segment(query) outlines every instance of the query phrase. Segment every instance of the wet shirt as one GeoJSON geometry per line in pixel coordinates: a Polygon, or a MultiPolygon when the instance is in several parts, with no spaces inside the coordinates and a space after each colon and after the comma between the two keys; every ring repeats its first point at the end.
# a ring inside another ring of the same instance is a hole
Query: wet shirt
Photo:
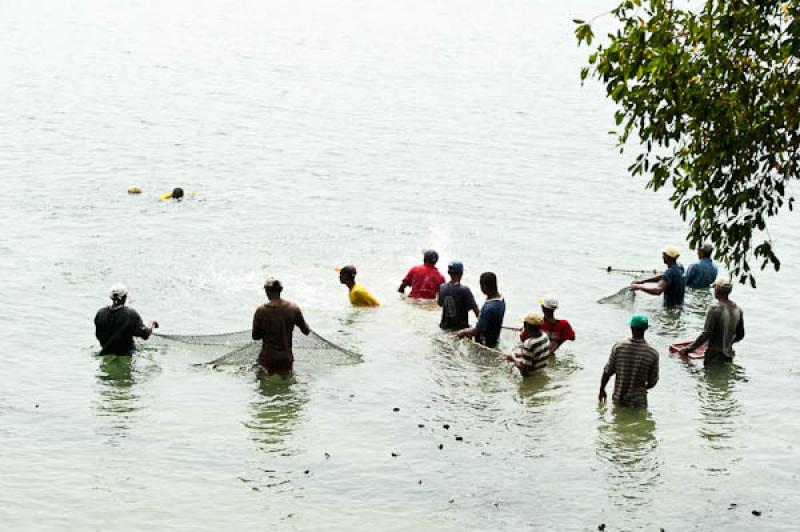
{"type": "Polygon", "coordinates": [[[647,390],[658,382],[659,374],[659,353],[643,339],[630,338],[616,343],[613,347],[605,369],[607,375],[616,375],[613,396],[614,402],[623,406],[642,408],[647,406],[647,390]]]}
{"type": "Polygon", "coordinates": [[[280,299],[281,300],[270,301],[256,309],[253,321],[252,340],[262,340],[262,348],[259,355],[258,364],[266,368],[283,367],[289,366],[293,362],[292,343],[293,327],[298,326],[301,330],[308,330],[308,326],[305,321],[300,308],[294,303],[280,299]]]}
{"type": "Polygon", "coordinates": [[[684,300],[684,287],[683,268],[676,263],[669,267],[663,272],[662,277],[667,284],[667,286],[663,293],[664,305],[671,306],[682,305],[684,300]]]}
{"type": "Polygon", "coordinates": [[[403,281],[403,283],[412,287],[408,297],[414,298],[431,299],[435,299],[438,294],[439,288],[445,281],[445,279],[435,266],[427,264],[423,264],[414,267],[409,270],[403,281]]]}
{"type": "Polygon", "coordinates": [[[703,336],[708,340],[707,353],[711,355],[716,354],[721,354],[732,359],[736,355],[732,344],[744,338],[743,312],[735,303],[727,304],[718,302],[709,307],[705,322],[703,336]]]}
{"type": "Polygon", "coordinates": [[[496,346],[498,341],[502,326],[505,310],[505,303],[503,299],[499,298],[486,300],[481,310],[478,322],[476,326],[478,333],[476,340],[480,343],[492,348],[496,346]]]}
{"type": "Polygon", "coordinates": [[[470,310],[477,307],[475,299],[470,289],[458,283],[449,282],[440,286],[438,298],[438,303],[442,308],[442,315],[439,328],[447,330],[458,330],[470,327],[468,316],[470,310]]]}
{"type": "Polygon", "coordinates": [[[718,273],[718,268],[709,257],[702,257],[700,261],[689,266],[684,277],[685,286],[689,288],[696,289],[708,288],[715,280],[718,273]]]}
{"type": "Polygon", "coordinates": [[[381,306],[377,299],[368,292],[363,286],[356,282],[349,293],[349,300],[353,306],[362,307],[368,307],[381,306]]]}
{"type": "Polygon", "coordinates": [[[123,306],[116,307],[104,307],[98,311],[95,318],[96,336],[102,347],[100,354],[130,354],[135,350],[134,337],[148,339],[152,331],[143,322],[139,314],[134,309],[123,306]]]}
{"type": "Polygon", "coordinates": [[[543,371],[547,365],[550,354],[550,341],[548,335],[543,332],[537,337],[529,338],[524,341],[518,350],[517,356],[517,360],[521,366],[520,370],[523,375],[527,375],[543,371]]]}
{"type": "Polygon", "coordinates": [[[551,341],[561,343],[567,341],[574,341],[576,337],[574,332],[567,320],[556,320],[554,324],[544,319],[541,326],[542,331],[547,333],[551,341]]]}

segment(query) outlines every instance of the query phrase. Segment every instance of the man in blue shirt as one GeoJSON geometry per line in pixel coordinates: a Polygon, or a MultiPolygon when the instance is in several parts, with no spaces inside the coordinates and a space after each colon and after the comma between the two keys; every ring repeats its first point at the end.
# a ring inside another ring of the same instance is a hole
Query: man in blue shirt
{"type": "Polygon", "coordinates": [[[663,294],[664,306],[677,306],[683,304],[685,288],[683,274],[683,267],[678,264],[677,260],[680,254],[677,248],[673,246],[667,246],[662,252],[662,258],[667,268],[662,274],[646,279],[638,281],[633,281],[630,286],[631,290],[637,291],[638,290],[653,295],[659,295],[663,294]],[[648,287],[644,285],[652,283],[659,283],[654,287],[648,287]]]}
{"type": "Polygon", "coordinates": [[[470,288],[461,284],[464,268],[463,263],[453,260],[448,267],[448,271],[451,281],[440,286],[437,302],[442,308],[442,314],[440,328],[444,330],[457,331],[469,327],[468,311],[473,311],[478,318],[479,310],[470,288]]]}
{"type": "Polygon", "coordinates": [[[699,262],[693,264],[689,266],[684,277],[684,281],[687,288],[700,289],[704,289],[710,287],[717,277],[718,269],[711,258],[713,247],[707,243],[700,246],[697,251],[699,262]]]}
{"type": "Polygon", "coordinates": [[[479,320],[475,327],[463,329],[458,332],[459,338],[473,338],[480,343],[489,347],[493,348],[497,345],[502,326],[505,310],[505,303],[497,288],[497,279],[495,274],[491,272],[484,272],[480,277],[480,283],[481,291],[486,295],[487,299],[480,312],[479,320]]]}

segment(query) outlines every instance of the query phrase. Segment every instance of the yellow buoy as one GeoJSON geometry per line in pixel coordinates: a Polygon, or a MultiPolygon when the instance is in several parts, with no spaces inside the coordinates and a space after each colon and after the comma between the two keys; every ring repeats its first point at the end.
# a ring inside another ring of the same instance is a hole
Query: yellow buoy
{"type": "Polygon", "coordinates": [[[142,193],[142,189],[140,187],[136,186],[133,186],[128,189],[128,193],[131,194],[138,194],[142,193]]]}

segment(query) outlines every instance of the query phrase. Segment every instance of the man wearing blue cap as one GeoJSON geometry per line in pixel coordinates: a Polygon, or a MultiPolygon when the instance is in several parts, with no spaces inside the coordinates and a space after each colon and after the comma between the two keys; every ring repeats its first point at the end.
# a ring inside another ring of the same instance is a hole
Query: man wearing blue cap
{"type": "Polygon", "coordinates": [[[453,261],[448,266],[450,282],[440,285],[437,302],[442,308],[442,316],[440,324],[440,329],[454,331],[469,328],[469,310],[473,311],[478,318],[479,314],[479,309],[470,288],[461,284],[464,268],[463,263],[459,261],[453,261]]]}
{"type": "Polygon", "coordinates": [[[617,342],[613,347],[602,376],[598,401],[603,402],[607,398],[605,388],[612,375],[616,375],[614,390],[612,398],[615,404],[622,406],[634,408],[647,408],[647,391],[655,386],[659,377],[659,356],[657,351],[645,341],[644,336],[648,326],[648,318],[643,315],[634,315],[629,322],[631,329],[631,338],[617,342]]]}

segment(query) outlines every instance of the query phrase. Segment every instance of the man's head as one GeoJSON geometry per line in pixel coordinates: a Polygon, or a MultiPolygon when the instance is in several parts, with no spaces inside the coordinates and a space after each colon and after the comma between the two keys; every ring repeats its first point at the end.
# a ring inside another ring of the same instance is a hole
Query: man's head
{"type": "Polygon", "coordinates": [[[483,272],[480,277],[480,287],[483,293],[487,295],[487,296],[491,295],[496,294],[498,290],[497,285],[497,279],[496,275],[492,272],[483,272]]]}
{"type": "Polygon", "coordinates": [[[127,288],[121,284],[116,284],[111,287],[110,291],[109,296],[114,306],[121,306],[125,304],[127,298],[128,292],[127,288]]]}
{"type": "Polygon", "coordinates": [[[554,311],[558,308],[558,300],[552,295],[548,295],[543,298],[539,300],[542,310],[543,314],[547,317],[551,317],[554,315],[554,311]]]}
{"type": "Polygon", "coordinates": [[[732,290],[733,286],[732,282],[730,277],[725,275],[721,275],[714,281],[713,285],[715,290],[715,297],[718,299],[726,299],[730,294],[732,290]]]}
{"type": "Polygon", "coordinates": [[[537,311],[529,311],[523,318],[524,329],[529,336],[538,336],[540,332],[543,319],[542,314],[537,311]]]}
{"type": "Polygon", "coordinates": [[[277,279],[273,277],[270,277],[265,280],[264,287],[267,296],[269,300],[279,299],[283,288],[281,282],[277,279]]]}
{"type": "Polygon", "coordinates": [[[339,273],[339,277],[340,283],[348,286],[352,285],[355,281],[357,271],[354,265],[347,265],[338,269],[339,273]]]}
{"type": "Polygon", "coordinates": [[[431,249],[424,251],[423,259],[425,264],[434,265],[438,262],[439,256],[437,252],[431,249]]]}
{"type": "Polygon", "coordinates": [[[448,266],[448,272],[453,282],[459,282],[463,275],[464,267],[462,262],[458,261],[451,261],[448,266]]]}
{"type": "Polygon", "coordinates": [[[708,243],[704,243],[698,247],[697,252],[698,258],[711,258],[713,251],[713,246],[708,243]]]}
{"type": "Polygon", "coordinates": [[[662,250],[662,258],[665,264],[670,265],[676,263],[678,258],[680,254],[679,250],[675,246],[669,245],[662,250]]]}
{"type": "Polygon", "coordinates": [[[631,330],[633,338],[639,339],[643,338],[647,329],[649,325],[649,321],[647,316],[641,314],[637,314],[630,317],[629,323],[631,330]]]}
{"type": "Polygon", "coordinates": [[[171,196],[174,199],[179,199],[183,197],[184,195],[184,191],[181,187],[177,187],[173,189],[171,196]]]}

